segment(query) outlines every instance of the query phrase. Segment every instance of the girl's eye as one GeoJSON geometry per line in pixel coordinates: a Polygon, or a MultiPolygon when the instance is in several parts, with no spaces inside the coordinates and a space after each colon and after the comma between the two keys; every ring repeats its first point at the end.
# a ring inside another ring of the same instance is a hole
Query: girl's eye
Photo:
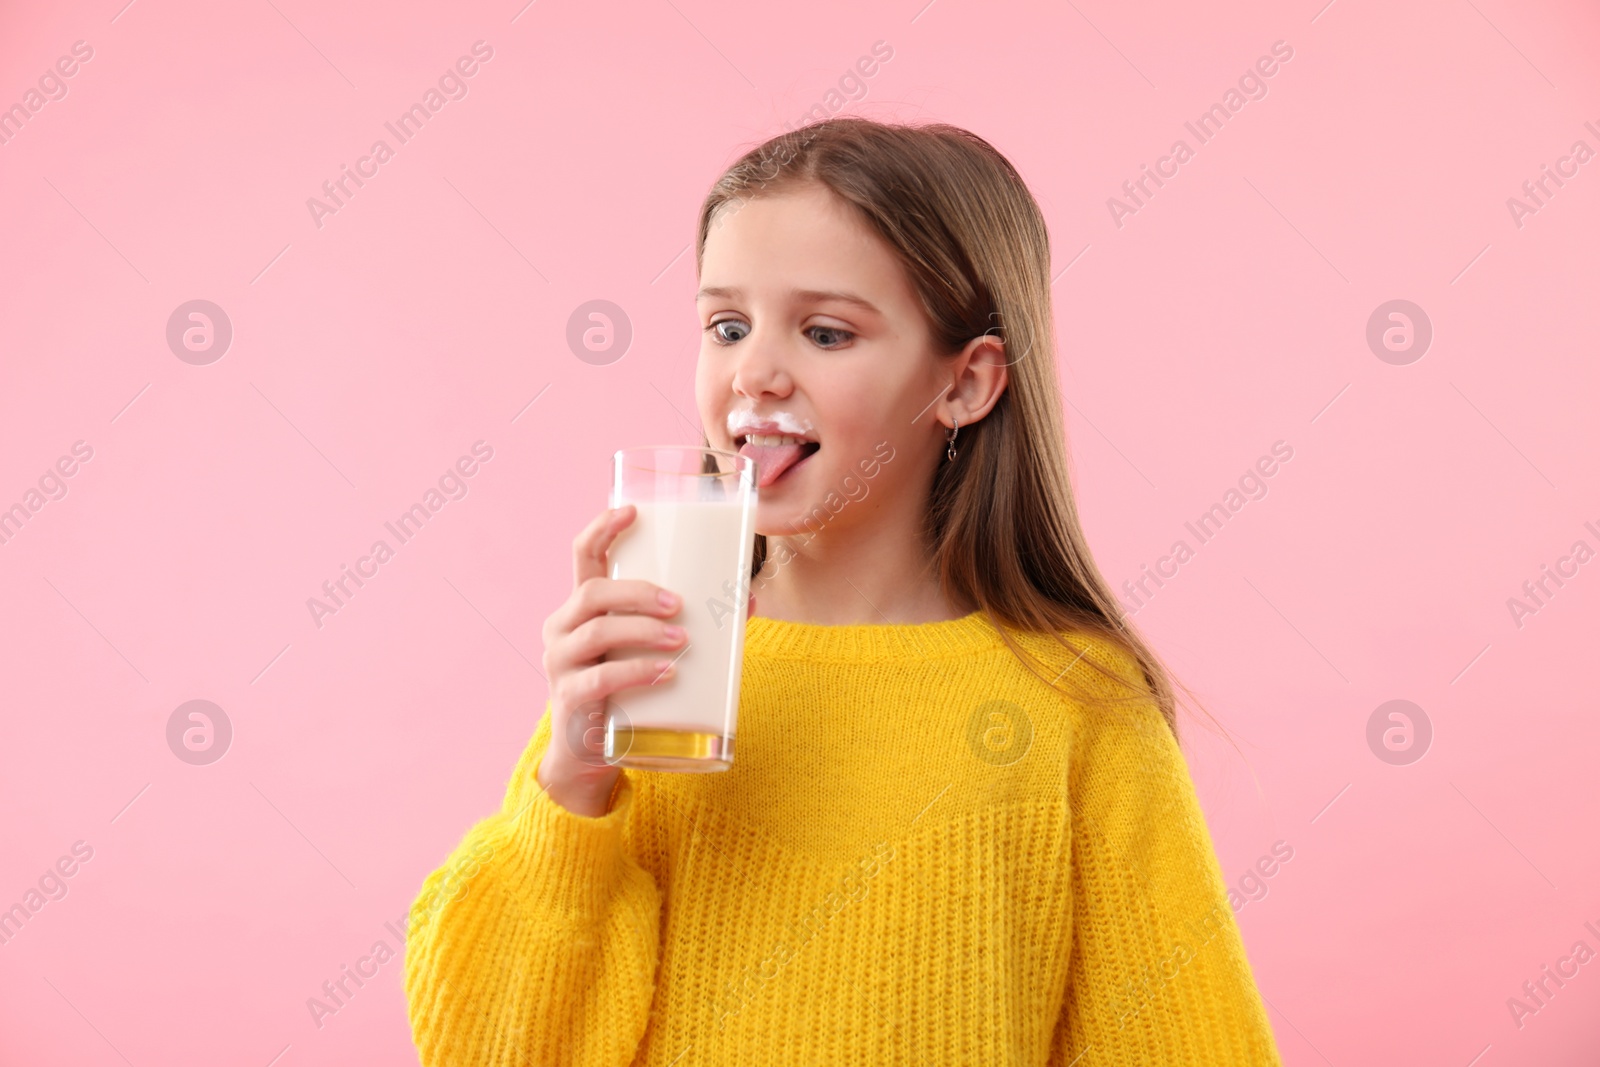
{"type": "MultiPolygon", "coordinates": [[[[714,342],[720,345],[730,345],[749,335],[750,329],[749,325],[741,320],[733,319],[725,319],[712,322],[703,329],[712,335],[714,342]],[[731,328],[734,332],[731,337],[724,327],[731,328]]],[[[818,325],[810,327],[805,331],[821,347],[828,349],[840,347],[855,336],[854,332],[835,327],[818,325]]]]}
{"type": "Polygon", "coordinates": [[[733,343],[749,333],[748,325],[739,320],[718,320],[705,327],[705,331],[711,333],[715,342],[724,345],[733,343]],[[743,330],[741,334],[730,339],[720,328],[731,325],[736,330],[743,330]]]}
{"type": "MultiPolygon", "coordinates": [[[[819,331],[825,335],[833,335],[847,340],[855,336],[853,332],[839,328],[827,326],[816,326],[809,328],[811,331],[819,331]]],[[[828,348],[838,347],[838,343],[832,344],[819,340],[813,333],[813,338],[821,347],[828,348]]]]}

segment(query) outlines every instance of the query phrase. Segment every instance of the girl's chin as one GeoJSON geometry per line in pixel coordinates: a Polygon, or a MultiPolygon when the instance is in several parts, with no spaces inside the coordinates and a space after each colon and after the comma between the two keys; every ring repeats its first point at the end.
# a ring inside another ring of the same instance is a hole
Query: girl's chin
{"type": "Polygon", "coordinates": [[[769,538],[800,537],[808,540],[819,532],[818,523],[827,521],[832,515],[819,503],[814,506],[780,505],[772,501],[757,504],[754,526],[756,532],[769,538]]]}
{"type": "Polygon", "coordinates": [[[804,536],[808,537],[814,532],[815,518],[811,519],[813,528],[809,529],[803,524],[808,512],[792,516],[780,514],[770,518],[761,515],[759,508],[755,524],[756,532],[769,538],[804,536]]]}

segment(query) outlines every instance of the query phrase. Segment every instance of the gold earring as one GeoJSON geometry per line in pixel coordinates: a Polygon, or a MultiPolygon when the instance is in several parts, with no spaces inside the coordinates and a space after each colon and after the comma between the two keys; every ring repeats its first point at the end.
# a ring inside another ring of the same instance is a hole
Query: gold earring
{"type": "Polygon", "coordinates": [[[953,416],[954,425],[951,430],[947,439],[947,459],[953,462],[957,457],[957,453],[955,449],[954,444],[959,427],[959,420],[953,416]]]}

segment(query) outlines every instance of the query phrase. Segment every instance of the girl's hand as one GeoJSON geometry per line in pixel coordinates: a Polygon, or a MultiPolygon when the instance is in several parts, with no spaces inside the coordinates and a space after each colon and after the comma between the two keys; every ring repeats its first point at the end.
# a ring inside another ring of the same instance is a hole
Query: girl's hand
{"type": "Polygon", "coordinates": [[[683,630],[664,621],[679,613],[681,598],[646,580],[609,579],[606,553],[618,533],[636,518],[636,507],[627,504],[601,513],[574,540],[574,590],[566,602],[546,619],[543,629],[544,665],[551,693],[551,738],[537,770],[537,781],[557,803],[578,814],[597,817],[607,813],[612,789],[622,769],[603,762],[604,700],[617,690],[664,680],[673,676],[672,658],[687,638],[683,630]],[[662,649],[662,657],[602,662],[608,652],[620,646],[662,649]]]}

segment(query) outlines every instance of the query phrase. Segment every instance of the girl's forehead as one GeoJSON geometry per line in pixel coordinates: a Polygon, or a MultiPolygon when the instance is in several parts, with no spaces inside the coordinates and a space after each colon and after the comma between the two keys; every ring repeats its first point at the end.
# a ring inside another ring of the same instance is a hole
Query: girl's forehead
{"type": "Polygon", "coordinates": [[[724,224],[710,226],[700,260],[702,286],[717,289],[740,285],[779,285],[785,288],[819,289],[880,287],[899,262],[886,242],[853,212],[833,210],[815,197],[804,198],[797,196],[754,201],[726,216],[724,224]]]}
{"type": "Polygon", "coordinates": [[[792,230],[801,234],[814,232],[820,228],[834,233],[849,232],[861,238],[872,238],[872,231],[856,209],[819,182],[777,188],[726,202],[714,212],[708,228],[707,247],[719,238],[766,235],[775,230],[792,230]]]}

